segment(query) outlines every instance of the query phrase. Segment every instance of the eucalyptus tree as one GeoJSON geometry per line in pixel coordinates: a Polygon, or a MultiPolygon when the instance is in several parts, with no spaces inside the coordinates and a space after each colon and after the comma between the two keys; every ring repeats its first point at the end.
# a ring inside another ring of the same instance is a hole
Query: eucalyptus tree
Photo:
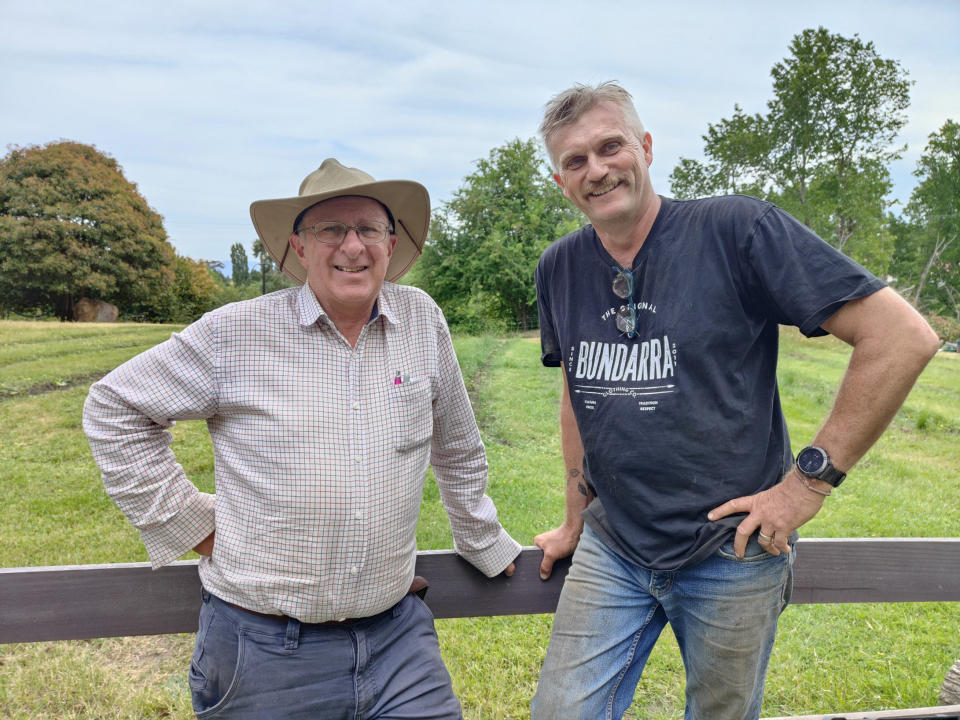
{"type": "Polygon", "coordinates": [[[681,198],[744,191],[778,203],[834,245],[878,272],[884,272],[894,243],[886,224],[886,212],[892,203],[888,198],[892,186],[888,166],[905,149],[895,141],[906,120],[911,80],[897,61],[882,57],[873,43],[855,36],[847,38],[821,28],[804,30],[793,38],[787,56],[771,68],[772,95],[765,114],[746,115],[737,104],[732,117],[709,125],[703,138],[705,161],[683,158],[671,175],[671,190],[681,198]]]}

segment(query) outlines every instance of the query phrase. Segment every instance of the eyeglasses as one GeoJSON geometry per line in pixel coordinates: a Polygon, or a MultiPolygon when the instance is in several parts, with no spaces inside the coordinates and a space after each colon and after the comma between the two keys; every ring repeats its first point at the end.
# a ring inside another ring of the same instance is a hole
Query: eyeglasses
{"type": "Polygon", "coordinates": [[[637,334],[637,320],[636,305],[633,298],[634,290],[634,280],[632,272],[617,267],[613,267],[616,272],[612,285],[612,292],[621,299],[629,299],[627,305],[621,305],[616,314],[616,327],[630,339],[637,334]]]}
{"type": "Polygon", "coordinates": [[[392,230],[388,224],[377,221],[365,221],[357,225],[350,225],[336,221],[320,221],[314,225],[300,229],[297,233],[301,235],[307,233],[319,242],[330,245],[340,245],[350,230],[354,230],[363,244],[368,245],[373,245],[383,242],[392,230]]]}

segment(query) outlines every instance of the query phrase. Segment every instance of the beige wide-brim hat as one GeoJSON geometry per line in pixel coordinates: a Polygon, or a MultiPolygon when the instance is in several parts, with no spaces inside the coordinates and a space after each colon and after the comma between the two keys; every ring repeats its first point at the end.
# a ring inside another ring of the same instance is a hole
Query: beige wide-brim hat
{"type": "Polygon", "coordinates": [[[364,196],[378,201],[387,207],[393,215],[397,240],[386,274],[386,280],[394,282],[405,274],[420,255],[427,235],[430,216],[430,200],[426,188],[417,182],[404,180],[375,181],[373,177],[358,169],[344,166],[334,158],[328,158],[300,184],[298,197],[254,201],[250,207],[252,222],[268,253],[284,273],[299,284],[306,282],[306,271],[296,253],[290,248],[289,239],[294,230],[293,224],[300,213],[318,202],[341,196],[364,196]]]}

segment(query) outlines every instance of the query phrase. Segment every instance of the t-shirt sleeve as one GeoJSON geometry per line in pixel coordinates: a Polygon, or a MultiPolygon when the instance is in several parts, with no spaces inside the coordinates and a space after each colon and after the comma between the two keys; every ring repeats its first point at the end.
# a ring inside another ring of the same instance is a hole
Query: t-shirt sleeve
{"type": "Polygon", "coordinates": [[[541,258],[535,273],[540,331],[541,347],[541,361],[544,366],[551,367],[562,367],[562,355],[555,329],[550,303],[550,295],[551,291],[548,268],[552,266],[549,249],[541,258]]]}
{"type": "Polygon", "coordinates": [[[797,326],[805,336],[812,337],[828,334],[820,326],[849,301],[870,295],[886,285],[860,265],[824,241],[811,230],[783,210],[771,205],[758,218],[751,229],[742,239],[739,253],[746,263],[745,273],[751,294],[779,324],[797,326]]]}

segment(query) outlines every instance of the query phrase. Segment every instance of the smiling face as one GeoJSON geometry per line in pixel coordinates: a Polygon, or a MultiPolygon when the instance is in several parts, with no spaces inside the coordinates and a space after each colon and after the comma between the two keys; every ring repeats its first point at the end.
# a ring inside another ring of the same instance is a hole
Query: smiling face
{"type": "MultiPolygon", "coordinates": [[[[397,239],[395,234],[391,234],[381,243],[366,246],[351,228],[339,245],[324,244],[307,233],[290,235],[290,243],[307,272],[307,282],[325,311],[337,325],[341,322],[367,322],[384,281],[391,256],[397,239]]],[[[380,203],[370,198],[354,196],[345,196],[324,201],[311,207],[300,219],[299,229],[310,227],[321,221],[335,221],[354,226],[373,221],[388,224],[387,212],[380,203]]]]}
{"type": "Polygon", "coordinates": [[[610,102],[603,102],[586,111],[578,120],[557,130],[550,139],[550,150],[559,172],[554,176],[565,196],[579,208],[596,227],[635,226],[647,212],[656,206],[657,197],[650,182],[649,167],[652,161],[652,140],[649,133],[638,139],[618,106],[610,102]]]}

